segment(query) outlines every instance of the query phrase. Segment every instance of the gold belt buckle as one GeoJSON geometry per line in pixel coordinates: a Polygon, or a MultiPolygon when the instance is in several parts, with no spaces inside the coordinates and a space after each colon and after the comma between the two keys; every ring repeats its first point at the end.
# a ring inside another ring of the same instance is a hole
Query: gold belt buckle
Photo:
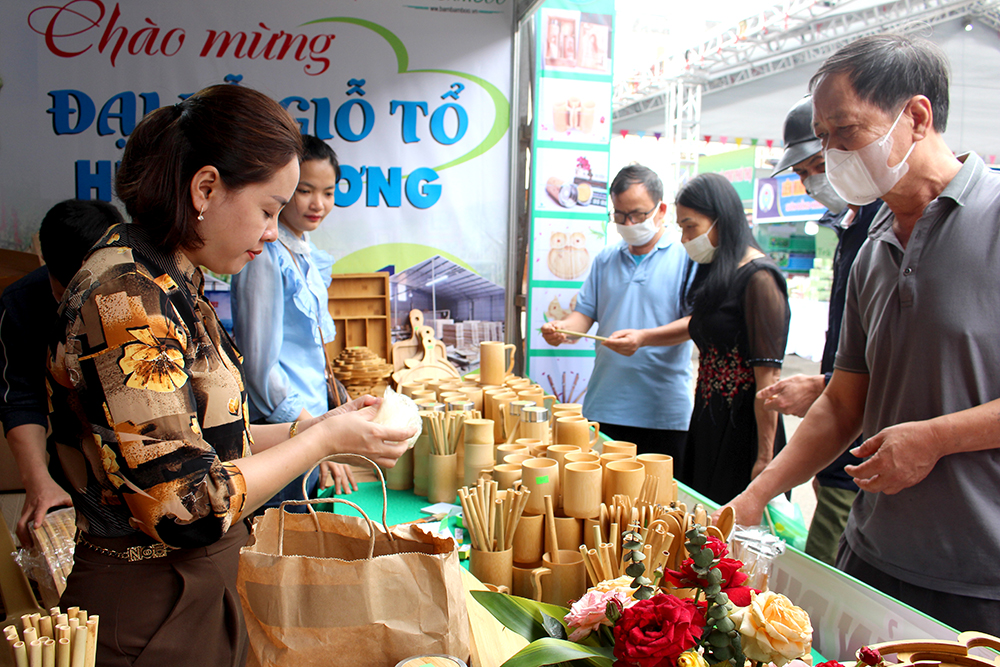
{"type": "Polygon", "coordinates": [[[157,543],[150,545],[138,545],[129,547],[125,552],[126,559],[131,562],[164,557],[169,554],[170,548],[162,543],[157,543]]]}

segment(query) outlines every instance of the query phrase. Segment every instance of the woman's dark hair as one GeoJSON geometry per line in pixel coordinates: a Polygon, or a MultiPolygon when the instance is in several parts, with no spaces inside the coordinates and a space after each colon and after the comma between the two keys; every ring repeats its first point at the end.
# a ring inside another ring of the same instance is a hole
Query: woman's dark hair
{"type": "Polygon", "coordinates": [[[196,224],[197,212],[191,202],[189,187],[194,174],[204,166],[213,166],[219,171],[223,185],[230,190],[238,190],[248,185],[266,181],[291,160],[300,158],[303,150],[299,126],[279,104],[262,93],[239,85],[223,84],[204,89],[176,105],[160,108],[144,117],[128,140],[116,178],[116,191],[133,222],[146,230],[154,244],[169,252],[182,248],[199,248],[203,243],[196,224]]]}
{"type": "Polygon", "coordinates": [[[335,152],[330,146],[320,139],[312,135],[302,135],[304,150],[302,157],[302,162],[315,160],[322,161],[329,161],[333,167],[336,179],[339,180],[341,174],[338,160],[335,152]]]}
{"type": "Polygon", "coordinates": [[[748,247],[760,249],[751,232],[740,197],[730,182],[720,174],[708,173],[698,176],[682,187],[676,198],[676,204],[693,210],[715,221],[718,238],[718,248],[712,263],[699,265],[695,280],[695,287],[687,293],[687,305],[697,312],[704,312],[721,304],[731,287],[735,273],[748,247]]]}
{"type": "Polygon", "coordinates": [[[109,227],[124,222],[119,210],[105,201],[71,199],[55,204],[44,216],[39,231],[39,243],[49,274],[63,287],[67,287],[93,246],[107,231],[109,227]]]}

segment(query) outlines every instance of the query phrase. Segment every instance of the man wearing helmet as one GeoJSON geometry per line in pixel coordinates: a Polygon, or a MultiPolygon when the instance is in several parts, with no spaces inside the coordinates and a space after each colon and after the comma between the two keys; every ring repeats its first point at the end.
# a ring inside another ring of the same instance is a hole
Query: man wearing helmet
{"type": "MultiPolygon", "coordinates": [[[[806,96],[794,105],[786,116],[783,131],[785,149],[772,175],[776,175],[790,168],[801,180],[808,195],[828,208],[818,223],[833,229],[838,238],[834,261],[827,334],[819,376],[794,375],[758,391],[758,397],[765,400],[764,407],[781,413],[804,417],[809,408],[822,392],[832,375],[846,299],[848,277],[856,256],[866,238],[872,220],[882,204],[881,199],[864,206],[848,205],[832,188],[827,178],[821,142],[812,132],[812,96],[806,96]]],[[[852,477],[844,471],[844,466],[858,464],[862,461],[847,451],[812,479],[817,501],[805,548],[806,553],[831,565],[835,564],[839,541],[846,525],[849,513],[858,489],[852,477]]],[[[861,444],[860,438],[849,449],[861,444]]]]}

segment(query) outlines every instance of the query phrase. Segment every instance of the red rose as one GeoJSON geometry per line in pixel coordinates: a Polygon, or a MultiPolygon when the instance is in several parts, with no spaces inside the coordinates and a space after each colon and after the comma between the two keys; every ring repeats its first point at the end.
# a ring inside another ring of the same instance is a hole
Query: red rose
{"type": "Polygon", "coordinates": [[[865,664],[873,667],[882,662],[882,657],[878,651],[864,645],[858,652],[857,655],[858,659],[865,664]]]}
{"type": "Polygon", "coordinates": [[[824,662],[814,666],[817,667],[844,667],[844,665],[836,660],[824,662]]]}
{"type": "Polygon", "coordinates": [[[639,602],[625,610],[614,628],[614,645],[615,667],[675,667],[678,655],[694,647],[701,636],[705,623],[703,612],[689,599],[680,599],[671,595],[660,594],[639,602]]]}
{"type": "MultiPolygon", "coordinates": [[[[724,557],[729,553],[725,542],[713,536],[709,536],[706,546],[712,550],[715,559],[720,561],[714,566],[719,569],[722,576],[721,586],[724,590],[730,587],[742,586],[749,576],[744,573],[738,571],[744,565],[741,561],[724,557]]],[[[665,570],[664,578],[680,588],[695,587],[705,588],[709,585],[707,580],[698,578],[693,568],[693,558],[688,558],[683,561],[679,571],[665,570]]]]}
{"type": "Polygon", "coordinates": [[[751,592],[761,593],[760,591],[744,586],[733,586],[722,590],[728,597],[735,607],[748,607],[751,603],[751,592]]]}

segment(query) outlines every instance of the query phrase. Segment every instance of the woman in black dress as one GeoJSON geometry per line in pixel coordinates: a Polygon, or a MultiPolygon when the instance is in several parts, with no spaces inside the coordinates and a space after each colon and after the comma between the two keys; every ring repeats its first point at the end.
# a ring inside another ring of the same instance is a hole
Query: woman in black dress
{"type": "Polygon", "coordinates": [[[677,471],[679,480],[721,505],[742,491],[786,442],[779,414],[763,409],[763,402],[755,398],[757,387],[767,386],[779,379],[790,319],[785,280],[776,265],[763,254],[753,237],[739,197],[732,185],[719,174],[702,174],[683,187],[676,198],[677,218],[685,248],[699,267],[686,297],[692,315],[655,329],[616,331],[604,345],[626,355],[643,345],[675,345],[691,337],[699,349],[699,368],[694,406],[685,449],[683,469],[677,471]]]}

